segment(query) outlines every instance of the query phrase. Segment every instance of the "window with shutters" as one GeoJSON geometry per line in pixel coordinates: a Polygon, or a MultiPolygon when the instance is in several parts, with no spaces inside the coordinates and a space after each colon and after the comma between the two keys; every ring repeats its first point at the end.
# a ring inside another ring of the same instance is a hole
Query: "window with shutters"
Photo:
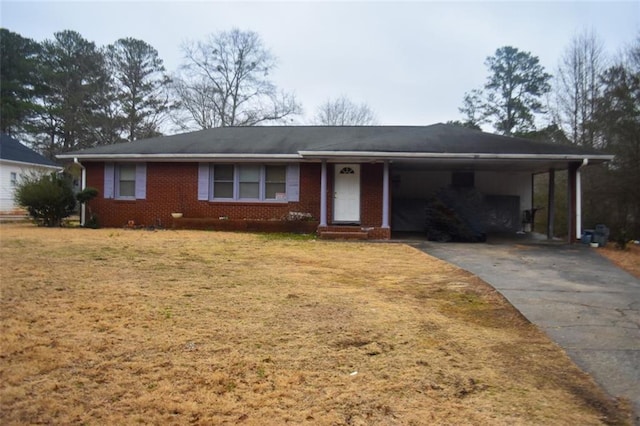
{"type": "MultiPolygon", "coordinates": [[[[239,164],[212,164],[210,168],[210,182],[209,199],[223,201],[227,200],[244,201],[287,201],[287,189],[288,167],[283,165],[239,164]]],[[[297,175],[294,180],[297,182],[297,175]]]]}
{"type": "Polygon", "coordinates": [[[286,166],[265,166],[265,199],[272,200],[283,199],[286,194],[286,166]]]}
{"type": "Polygon", "coordinates": [[[129,199],[135,199],[136,179],[136,164],[118,164],[116,170],[116,198],[129,199]]]}
{"type": "Polygon", "coordinates": [[[234,199],[234,165],[216,165],[212,167],[213,177],[213,198],[222,199],[234,199]]]}
{"type": "Polygon", "coordinates": [[[146,195],[147,163],[127,163],[129,162],[118,163],[106,162],[104,165],[104,178],[103,197],[106,199],[117,199],[128,200],[145,199],[146,195]]]}

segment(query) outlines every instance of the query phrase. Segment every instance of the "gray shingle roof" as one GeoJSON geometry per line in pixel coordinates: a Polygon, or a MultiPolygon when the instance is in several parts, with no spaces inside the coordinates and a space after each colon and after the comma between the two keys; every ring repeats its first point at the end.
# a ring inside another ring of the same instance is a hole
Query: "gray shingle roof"
{"type": "Polygon", "coordinates": [[[579,147],[548,143],[487,133],[447,124],[436,124],[428,126],[359,126],[347,127],[313,126],[275,126],[218,128],[136,141],[129,143],[102,146],[64,154],[59,158],[102,158],[114,155],[121,157],[129,155],[136,156],[155,156],[170,155],[186,157],[193,155],[295,155],[301,152],[319,151],[342,152],[464,154],[561,155],[600,157],[605,155],[599,151],[579,147]]]}
{"type": "Polygon", "coordinates": [[[55,167],[59,167],[56,163],[50,160],[38,153],[20,143],[18,140],[4,133],[0,133],[0,159],[17,162],[55,167]]]}

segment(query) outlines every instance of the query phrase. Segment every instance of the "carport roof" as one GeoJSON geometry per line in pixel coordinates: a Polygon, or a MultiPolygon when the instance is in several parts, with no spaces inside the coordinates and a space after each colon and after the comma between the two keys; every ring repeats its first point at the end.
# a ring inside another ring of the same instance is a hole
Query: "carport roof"
{"type": "Polygon", "coordinates": [[[496,160],[532,160],[579,161],[587,158],[590,163],[608,161],[613,157],[595,150],[574,146],[548,143],[521,138],[502,136],[441,123],[427,126],[274,126],[217,128],[97,147],[63,154],[57,157],[91,160],[143,159],[147,161],[184,161],[198,159],[279,159],[292,161],[325,159],[380,160],[435,160],[439,159],[496,160]]]}

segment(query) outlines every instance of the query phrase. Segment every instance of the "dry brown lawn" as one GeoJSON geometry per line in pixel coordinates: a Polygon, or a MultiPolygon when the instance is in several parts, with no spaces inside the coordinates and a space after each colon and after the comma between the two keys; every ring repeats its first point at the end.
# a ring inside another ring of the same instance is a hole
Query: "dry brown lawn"
{"type": "Polygon", "coordinates": [[[4,225],[0,227],[2,271],[0,317],[2,345],[0,351],[0,416],[2,424],[318,424],[323,425],[408,424],[629,424],[628,410],[609,398],[558,347],[477,277],[402,244],[347,243],[244,234],[180,231],[45,229],[24,225],[4,225]]]}
{"type": "Polygon", "coordinates": [[[608,258],[614,263],[636,277],[640,279],[640,246],[635,244],[629,244],[625,250],[616,249],[614,243],[610,243],[605,247],[596,249],[603,255],[608,258]]]}

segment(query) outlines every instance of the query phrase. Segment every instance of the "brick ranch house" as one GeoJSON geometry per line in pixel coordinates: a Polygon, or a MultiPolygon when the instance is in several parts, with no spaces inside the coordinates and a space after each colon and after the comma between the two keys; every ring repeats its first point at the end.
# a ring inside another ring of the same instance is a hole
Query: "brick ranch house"
{"type": "MultiPolygon", "coordinates": [[[[147,226],[182,227],[217,229],[278,230],[277,223],[293,222],[326,236],[352,236],[376,239],[390,239],[392,231],[425,231],[424,200],[438,193],[442,199],[455,198],[450,207],[472,218],[474,205],[456,194],[457,188],[464,188],[471,197],[481,197],[486,214],[482,227],[488,232],[514,232],[523,229],[522,216],[533,208],[533,174],[550,173],[550,182],[556,170],[569,170],[570,240],[581,234],[580,168],[608,161],[613,157],[594,150],[497,135],[444,124],[427,126],[374,126],[340,127],[307,126],[218,128],[99,147],[58,155],[60,159],[72,160],[82,167],[82,185],[97,188],[101,194],[89,205],[103,227],[121,227],[129,223],[147,226]],[[183,213],[183,218],[173,218],[172,213],[183,213]]],[[[553,210],[553,188],[551,184],[548,211],[553,210]]],[[[553,217],[551,213],[549,232],[553,230],[553,217]]],[[[86,221],[84,207],[81,220],[86,221]]]]}

